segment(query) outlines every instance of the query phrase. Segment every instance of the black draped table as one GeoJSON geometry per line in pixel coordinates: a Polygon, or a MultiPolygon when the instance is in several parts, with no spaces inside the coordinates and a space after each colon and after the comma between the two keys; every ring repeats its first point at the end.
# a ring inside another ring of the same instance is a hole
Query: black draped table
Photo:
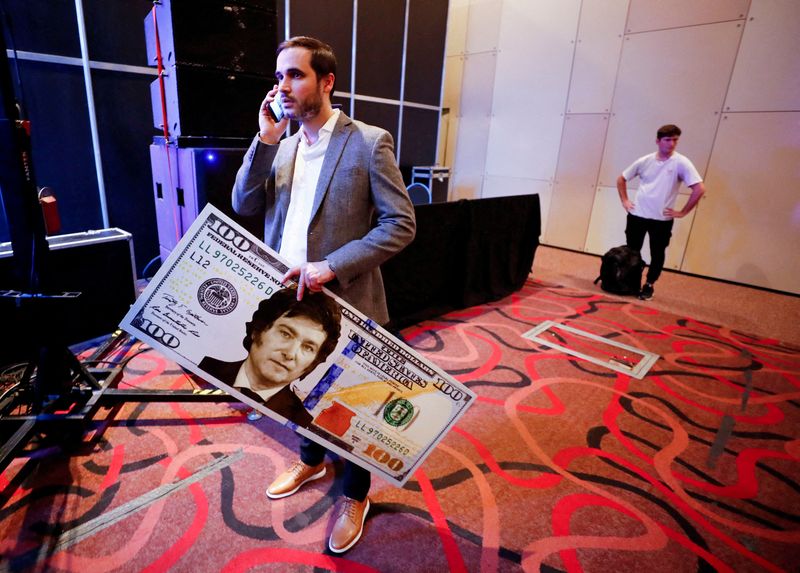
{"type": "Polygon", "coordinates": [[[538,194],[416,205],[417,229],[416,238],[406,249],[382,266],[392,328],[397,329],[452,311],[500,299],[521,288],[530,272],[541,229],[540,204],[538,194]]]}

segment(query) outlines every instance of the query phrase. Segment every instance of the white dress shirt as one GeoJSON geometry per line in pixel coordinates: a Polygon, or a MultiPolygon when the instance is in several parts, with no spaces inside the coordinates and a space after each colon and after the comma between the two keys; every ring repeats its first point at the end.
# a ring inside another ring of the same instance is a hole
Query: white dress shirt
{"type": "Polygon", "coordinates": [[[290,203],[288,209],[281,242],[280,254],[288,260],[292,266],[307,262],[307,235],[316,189],[324,159],[332,134],[340,113],[338,108],[320,129],[317,141],[309,145],[301,126],[300,141],[295,161],[290,203]]]}

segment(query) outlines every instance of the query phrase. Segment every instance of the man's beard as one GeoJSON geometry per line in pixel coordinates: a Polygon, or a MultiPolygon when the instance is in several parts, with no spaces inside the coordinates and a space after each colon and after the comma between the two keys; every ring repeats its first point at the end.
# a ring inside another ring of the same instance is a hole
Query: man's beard
{"type": "Polygon", "coordinates": [[[292,119],[301,122],[304,120],[315,118],[320,113],[322,106],[322,100],[321,91],[313,95],[308,97],[305,101],[301,102],[294,100],[296,110],[289,110],[288,116],[292,119]]]}

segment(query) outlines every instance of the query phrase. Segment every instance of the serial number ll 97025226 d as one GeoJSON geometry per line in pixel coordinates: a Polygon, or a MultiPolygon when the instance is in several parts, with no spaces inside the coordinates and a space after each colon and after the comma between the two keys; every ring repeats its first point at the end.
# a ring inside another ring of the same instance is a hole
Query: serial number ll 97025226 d
{"type": "Polygon", "coordinates": [[[359,420],[353,425],[356,429],[378,442],[402,455],[409,456],[410,449],[388,436],[379,430],[368,425],[364,422],[359,420]]]}

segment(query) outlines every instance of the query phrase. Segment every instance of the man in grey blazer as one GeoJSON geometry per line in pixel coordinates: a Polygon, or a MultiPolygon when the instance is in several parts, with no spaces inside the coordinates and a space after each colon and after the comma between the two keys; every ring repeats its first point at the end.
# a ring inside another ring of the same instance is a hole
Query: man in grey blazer
{"type": "MultiPolygon", "coordinates": [[[[265,243],[282,254],[292,265],[282,280],[297,279],[299,299],[307,291],[317,292],[325,285],[375,321],[384,325],[389,319],[383,283],[379,266],[410,243],[415,233],[414,211],[395,160],[391,135],[384,130],[351,119],[331,105],[337,62],[330,46],[310,37],[294,37],[279,45],[276,66],[277,85],[267,93],[259,111],[259,132],[246,154],[233,189],[233,208],[241,215],[265,215],[265,243]],[[291,118],[302,123],[298,133],[281,140],[291,118]],[[268,108],[277,99],[285,116],[277,121],[268,108]]],[[[369,507],[370,472],[346,461],[343,488],[344,497],[328,543],[331,552],[345,552],[359,540],[369,507]]],[[[325,476],[324,448],[303,437],[299,460],[271,484],[266,493],[272,500],[293,494],[305,483],[325,476]]]]}

